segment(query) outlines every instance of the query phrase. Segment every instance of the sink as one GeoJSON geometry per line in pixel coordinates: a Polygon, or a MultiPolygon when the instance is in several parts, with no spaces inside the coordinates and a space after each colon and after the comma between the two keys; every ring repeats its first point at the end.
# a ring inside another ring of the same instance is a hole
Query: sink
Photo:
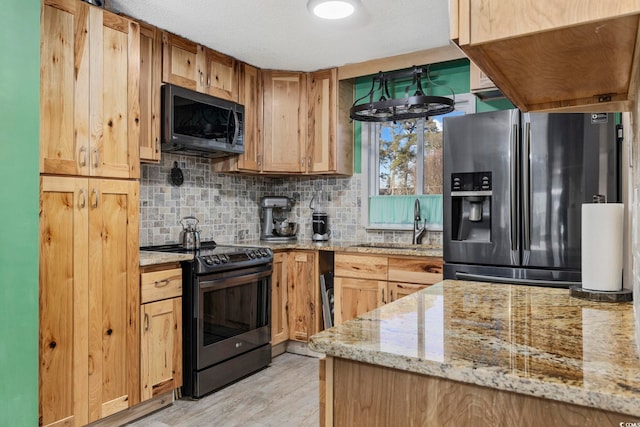
{"type": "Polygon", "coordinates": [[[431,246],[417,245],[412,244],[392,243],[381,242],[377,243],[365,243],[353,245],[351,247],[367,248],[386,249],[408,250],[415,251],[431,251],[440,249],[441,248],[431,246]]]}

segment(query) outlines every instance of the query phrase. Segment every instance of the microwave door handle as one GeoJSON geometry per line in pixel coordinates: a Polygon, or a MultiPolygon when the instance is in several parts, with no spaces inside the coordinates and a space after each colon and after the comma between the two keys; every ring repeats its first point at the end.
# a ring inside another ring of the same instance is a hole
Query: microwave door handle
{"type": "Polygon", "coordinates": [[[239,134],[239,129],[238,116],[235,106],[232,111],[233,115],[233,119],[235,123],[234,130],[234,134],[232,142],[232,145],[235,145],[237,141],[239,134]]]}

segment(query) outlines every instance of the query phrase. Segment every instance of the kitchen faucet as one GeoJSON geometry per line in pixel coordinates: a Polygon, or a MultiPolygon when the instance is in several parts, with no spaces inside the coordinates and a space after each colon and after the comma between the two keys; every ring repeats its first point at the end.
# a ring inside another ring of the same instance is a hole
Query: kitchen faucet
{"type": "Polygon", "coordinates": [[[421,244],[422,239],[426,233],[426,218],[425,223],[421,228],[420,225],[421,218],[420,215],[420,204],[419,199],[416,198],[414,206],[414,218],[413,237],[412,244],[421,244]]]}

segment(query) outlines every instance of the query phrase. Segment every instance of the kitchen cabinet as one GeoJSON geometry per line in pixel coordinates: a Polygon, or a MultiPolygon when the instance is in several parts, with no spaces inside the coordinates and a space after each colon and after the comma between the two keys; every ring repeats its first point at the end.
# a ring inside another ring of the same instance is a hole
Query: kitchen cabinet
{"type": "Polygon", "coordinates": [[[290,340],[306,342],[310,336],[322,330],[321,324],[320,299],[318,271],[318,254],[314,251],[296,251],[288,252],[287,271],[288,301],[288,324],[290,340]]]}
{"type": "Polygon", "coordinates": [[[238,62],[233,58],[200,45],[198,48],[198,61],[203,60],[205,65],[201,68],[204,73],[203,81],[204,92],[216,97],[236,102],[238,102],[238,62]]]}
{"type": "Polygon", "coordinates": [[[140,77],[139,81],[140,115],[140,133],[139,138],[140,162],[159,163],[161,155],[160,143],[161,121],[161,84],[162,62],[162,42],[161,31],[155,27],[141,23],[140,28],[140,77]]]}
{"type": "Polygon", "coordinates": [[[40,173],[125,178],[139,178],[139,95],[138,91],[139,71],[139,25],[135,22],[77,0],[43,0],[41,20],[40,139],[40,173]]]}
{"type": "Polygon", "coordinates": [[[244,99],[246,121],[245,130],[245,153],[238,156],[214,160],[213,170],[217,172],[249,172],[287,174],[338,175],[347,176],[353,174],[353,128],[348,118],[348,111],[352,103],[353,95],[353,83],[338,81],[336,68],[309,73],[274,72],[270,71],[262,72],[244,64],[241,73],[241,99],[244,99]],[[252,114],[256,119],[256,126],[251,126],[252,114]],[[307,81],[304,89],[302,80],[307,81]]]}
{"type": "Polygon", "coordinates": [[[163,49],[162,78],[163,82],[172,84],[221,98],[238,102],[238,64],[235,59],[212,50],[187,39],[168,32],[163,32],[162,38],[163,42],[163,49]]]}
{"type": "Polygon", "coordinates": [[[162,39],[163,46],[162,55],[162,82],[172,84],[200,92],[204,92],[204,71],[203,67],[206,61],[197,61],[198,53],[198,44],[189,40],[168,32],[162,32],[162,39]]]}
{"type": "Polygon", "coordinates": [[[307,74],[299,72],[275,71],[262,71],[263,83],[263,163],[262,168],[263,172],[294,173],[300,173],[305,171],[307,162],[306,149],[306,135],[307,123],[306,118],[307,86],[307,74]]]}
{"type": "Polygon", "coordinates": [[[178,263],[146,267],[142,270],[140,278],[140,293],[141,297],[140,318],[140,398],[144,401],[182,386],[182,270],[178,263]]]}
{"type": "Polygon", "coordinates": [[[353,102],[353,83],[338,80],[336,68],[308,73],[308,130],[306,154],[307,158],[306,172],[312,174],[322,174],[353,175],[353,127],[349,119],[349,110],[353,102]]]}
{"type": "Polygon", "coordinates": [[[272,280],[271,285],[271,345],[274,346],[288,340],[289,336],[288,319],[288,254],[285,252],[274,252],[272,280]]]}
{"type": "Polygon", "coordinates": [[[335,297],[334,324],[337,325],[388,303],[425,288],[442,280],[442,259],[438,257],[413,257],[377,255],[362,255],[350,253],[336,253],[334,264],[334,291],[335,297]]]}
{"type": "Polygon", "coordinates": [[[79,177],[42,176],[40,195],[40,248],[39,269],[40,273],[39,378],[39,410],[41,425],[64,424],[74,426],[84,425],[128,408],[139,401],[139,347],[138,324],[139,297],[138,272],[138,185],[136,181],[114,180],[79,177]]]}
{"type": "Polygon", "coordinates": [[[636,0],[609,2],[573,0],[560,3],[549,0],[535,2],[524,0],[506,2],[497,0],[450,0],[450,36],[470,59],[496,84],[511,102],[524,111],[538,111],[563,109],[577,111],[630,111],[638,84],[638,54],[637,43],[640,12],[640,2],[636,0]]]}

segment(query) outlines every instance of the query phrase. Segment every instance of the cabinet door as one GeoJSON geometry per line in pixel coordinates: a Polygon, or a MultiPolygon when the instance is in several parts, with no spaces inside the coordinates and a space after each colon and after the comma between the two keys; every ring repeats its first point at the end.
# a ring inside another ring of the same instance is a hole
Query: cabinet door
{"type": "Polygon", "coordinates": [[[194,42],[164,31],[162,36],[163,44],[163,63],[162,68],[163,78],[163,82],[173,84],[193,90],[204,91],[204,70],[200,67],[204,66],[204,61],[198,62],[197,58],[198,54],[198,45],[194,42]]]}
{"type": "Polygon", "coordinates": [[[40,173],[75,175],[89,175],[89,41],[88,37],[89,21],[89,6],[85,3],[74,0],[45,0],[42,5],[41,22],[40,122],[40,173]]]}
{"type": "Polygon", "coordinates": [[[139,244],[138,231],[139,223],[138,182],[132,181],[90,179],[89,184],[89,313],[89,422],[94,421],[125,409],[139,402],[139,313],[139,244]]]}
{"type": "Polygon", "coordinates": [[[288,257],[287,253],[277,252],[274,256],[271,289],[271,344],[275,345],[285,341],[289,338],[288,319],[288,309],[287,286],[288,281],[287,270],[287,261],[288,257]]]}
{"type": "Polygon", "coordinates": [[[335,297],[334,316],[334,324],[336,325],[370,311],[386,303],[387,303],[387,281],[339,277],[334,277],[334,293],[335,297]]]}
{"type": "Polygon", "coordinates": [[[306,77],[304,73],[274,71],[263,71],[264,98],[263,167],[263,172],[284,172],[299,173],[306,171],[306,103],[306,77]]]}
{"type": "Polygon", "coordinates": [[[160,31],[155,27],[140,23],[140,76],[139,80],[140,106],[140,126],[139,145],[141,162],[159,162],[161,154],[160,148],[161,98],[162,41],[160,31]]]}
{"type": "Polygon", "coordinates": [[[336,111],[337,105],[337,69],[331,69],[309,73],[308,131],[307,151],[307,172],[331,172],[336,170],[336,143],[337,115],[336,111]]]}
{"type": "Polygon", "coordinates": [[[317,274],[317,257],[315,252],[307,251],[293,251],[288,254],[288,270],[287,277],[288,281],[289,313],[289,339],[306,342],[309,337],[320,330],[320,317],[318,312],[320,295],[317,274]]]}
{"type": "Polygon", "coordinates": [[[238,101],[238,63],[234,58],[206,48],[200,48],[204,51],[205,65],[205,91],[210,95],[236,102],[238,101]]]}
{"type": "Polygon", "coordinates": [[[39,265],[40,289],[39,312],[39,417],[43,426],[59,423],[70,426],[80,426],[88,423],[87,343],[88,337],[88,277],[89,267],[87,178],[45,176],[41,178],[40,201],[40,246],[39,265]]]}
{"type": "Polygon", "coordinates": [[[92,6],[90,10],[89,38],[90,42],[90,135],[91,145],[90,160],[92,176],[124,178],[139,178],[139,123],[140,119],[139,102],[139,24],[130,20],[92,6]]]}
{"type": "Polygon", "coordinates": [[[182,326],[182,298],[178,297],[141,305],[140,321],[141,327],[141,391],[141,401],[147,400],[155,396],[172,390],[182,385],[182,342],[181,338],[182,326]]]}
{"type": "Polygon", "coordinates": [[[441,257],[388,257],[388,280],[408,283],[425,284],[431,285],[439,282],[443,280],[443,262],[441,257]]]}
{"type": "Polygon", "coordinates": [[[245,152],[238,156],[238,169],[245,170],[260,172],[262,168],[262,151],[263,145],[261,137],[262,133],[262,83],[259,69],[246,64],[242,64],[241,69],[240,103],[244,105],[245,113],[244,138],[245,152]]]}
{"type": "Polygon", "coordinates": [[[431,285],[415,284],[407,283],[389,282],[388,285],[389,302],[392,302],[418,291],[426,288],[431,285]]]}

